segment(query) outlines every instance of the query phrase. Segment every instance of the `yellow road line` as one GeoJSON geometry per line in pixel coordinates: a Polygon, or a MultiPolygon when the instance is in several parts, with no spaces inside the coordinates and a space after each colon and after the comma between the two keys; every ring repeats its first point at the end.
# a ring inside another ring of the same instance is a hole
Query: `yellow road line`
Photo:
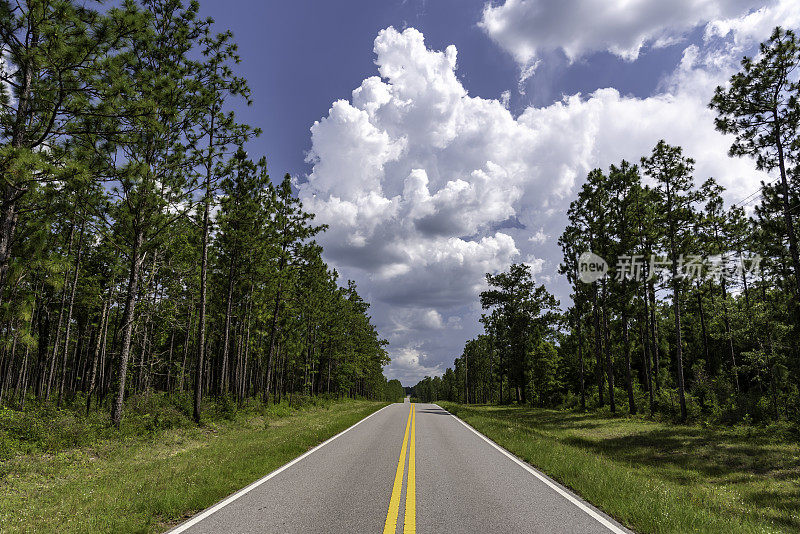
{"type": "Polygon", "coordinates": [[[400,498],[403,482],[403,478],[405,467],[406,451],[409,435],[409,431],[412,419],[413,409],[413,404],[410,410],[405,431],[402,447],[396,472],[388,511],[383,530],[384,534],[396,534],[397,520],[399,512],[400,498]]]}
{"type": "Polygon", "coordinates": [[[412,416],[409,449],[409,461],[406,500],[406,504],[404,520],[404,534],[416,534],[416,503],[415,466],[415,420],[416,412],[412,404],[412,416]]]}

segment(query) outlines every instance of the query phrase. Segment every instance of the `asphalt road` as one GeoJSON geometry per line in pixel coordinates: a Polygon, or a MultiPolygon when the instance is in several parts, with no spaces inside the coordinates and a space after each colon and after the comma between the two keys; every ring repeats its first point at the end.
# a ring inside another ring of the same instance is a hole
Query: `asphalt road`
{"type": "Polygon", "coordinates": [[[509,454],[435,404],[413,404],[406,403],[388,406],[311,451],[174,529],[173,533],[370,533],[380,532],[461,533],[513,532],[518,533],[618,533],[629,532],[564,488],[509,454]]]}

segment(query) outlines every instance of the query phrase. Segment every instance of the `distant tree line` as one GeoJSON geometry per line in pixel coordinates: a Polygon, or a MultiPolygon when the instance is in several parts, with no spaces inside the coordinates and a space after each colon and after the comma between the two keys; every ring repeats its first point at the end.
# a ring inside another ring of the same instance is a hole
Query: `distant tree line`
{"type": "Polygon", "coordinates": [[[752,157],[772,178],[751,195],[726,208],[722,198],[723,188],[711,177],[697,186],[693,162],[680,148],[661,141],[637,164],[624,161],[607,169],[592,170],[569,210],[569,222],[559,240],[564,256],[560,271],[572,286],[571,305],[562,312],[544,286],[536,286],[526,265],[513,265],[508,272],[486,275],[490,289],[481,293],[485,333],[467,344],[455,363],[442,377],[426,378],[414,387],[414,395],[422,400],[442,399],[472,403],[522,403],[666,415],[681,420],[702,418],[723,421],[800,419],[800,264],[795,223],[800,210],[800,46],[794,32],[776,28],[755,58],[745,58],[727,86],[718,88],[709,106],[717,112],[716,128],[734,137],[730,155],[752,157]],[[589,282],[583,254],[590,251],[608,262],[607,275],[589,282]]]}
{"type": "Polygon", "coordinates": [[[203,399],[208,395],[242,402],[250,398],[279,402],[294,395],[342,395],[397,399],[403,395],[399,384],[388,384],[381,371],[389,357],[352,280],[340,287],[337,273],[324,263],[314,237],[326,228],[315,224],[293,192],[288,174],[277,186],[270,181],[265,160],[250,158],[243,146],[259,130],[240,122],[230,110],[233,102],[251,103],[247,82],[233,72],[239,60],[231,32],[215,32],[212,20],[200,18],[198,2],[178,0],[126,0],[104,9],[73,0],[0,1],[0,177],[0,405],[24,410],[29,403],[85,403],[85,409],[110,409],[114,424],[122,421],[125,397],[162,392],[192,394],[195,418],[199,420],[203,399]]]}

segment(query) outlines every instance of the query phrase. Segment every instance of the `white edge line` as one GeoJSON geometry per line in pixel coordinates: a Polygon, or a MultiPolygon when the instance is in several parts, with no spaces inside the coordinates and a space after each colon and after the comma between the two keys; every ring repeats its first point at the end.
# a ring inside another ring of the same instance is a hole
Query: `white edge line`
{"type": "Polygon", "coordinates": [[[589,507],[548,477],[500,446],[465,422],[437,404],[436,406],[443,410],[494,448],[544,483],[611,531],[617,534],[629,534],[629,531],[623,530],[611,522],[593,509],[589,507]]]}
{"type": "Polygon", "coordinates": [[[338,433],[277,469],[240,490],[176,527],[172,530],[168,531],[168,534],[180,534],[246,494],[287,469],[321,448],[354,428],[376,414],[394,404],[389,404],[367,416],[346,429],[338,433]]]}

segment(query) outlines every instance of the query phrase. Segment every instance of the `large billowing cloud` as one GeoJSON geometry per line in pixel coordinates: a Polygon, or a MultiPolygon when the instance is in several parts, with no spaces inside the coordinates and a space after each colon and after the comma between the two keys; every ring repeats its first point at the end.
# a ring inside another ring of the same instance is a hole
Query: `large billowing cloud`
{"type": "Polygon", "coordinates": [[[637,0],[615,1],[579,0],[506,0],[501,5],[486,5],[480,25],[494,41],[511,54],[521,65],[532,65],[541,54],[548,51],[561,50],[572,61],[593,52],[608,51],[627,60],[636,60],[643,45],[650,44],[657,46],[678,42],[689,30],[707,22],[741,15],[748,10],[762,5],[764,1],[750,0],[637,0]]]}
{"type": "MultiPolygon", "coordinates": [[[[514,116],[500,94],[496,100],[471,97],[456,76],[458,54],[452,45],[442,52],[428,49],[420,32],[412,28],[400,32],[391,27],[380,32],[374,46],[378,75],[365,79],[348,100],[338,100],[311,129],[312,145],[308,158],[313,167],[299,191],[306,206],[331,227],[322,238],[327,258],[347,276],[356,277],[370,302],[381,333],[389,339],[392,361],[386,373],[412,385],[425,374],[440,373],[458,355],[465,339],[477,334],[479,313],[476,298],[484,283],[484,273],[506,268],[513,261],[529,262],[540,281],[548,281],[562,299],[568,292],[556,273],[560,255],[555,241],[565,225],[565,210],[586,172],[598,166],[605,167],[624,158],[635,162],[663,138],[682,147],[697,160],[697,181],[713,176],[729,189],[729,200],[739,200],[754,190],[762,176],[748,160],[726,157],[731,140],[714,131],[713,112],[706,107],[715,86],[729,77],[743,51],[768,34],[775,11],[753,13],[761,19],[718,19],[707,26],[705,41],[686,47],[681,62],[663,82],[659,93],[646,98],[627,97],[611,87],[585,95],[571,95],[547,107],[531,107],[514,116]]],[[[700,1],[694,3],[706,10],[677,24],[678,30],[720,13],[700,1]]],[[[619,42],[620,49],[638,47],[639,38],[619,42]]],[[[642,35],[656,35],[647,25],[642,35]]],[[[508,0],[506,6],[526,5],[508,0]]]]}

